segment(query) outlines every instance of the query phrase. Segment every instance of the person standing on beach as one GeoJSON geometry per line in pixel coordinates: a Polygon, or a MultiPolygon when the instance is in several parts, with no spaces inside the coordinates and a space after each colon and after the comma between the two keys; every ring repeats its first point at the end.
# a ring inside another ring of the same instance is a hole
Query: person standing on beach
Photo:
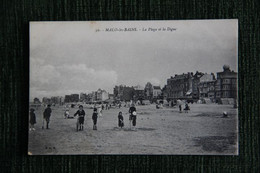
{"type": "Polygon", "coordinates": [[[34,125],[35,123],[36,125],[36,116],[34,112],[35,110],[34,109],[30,109],[30,126],[29,130],[32,131],[30,130],[35,130],[34,125]]]}
{"type": "Polygon", "coordinates": [[[179,107],[179,111],[181,114],[182,111],[182,107],[180,103],[179,107]]]}
{"type": "Polygon", "coordinates": [[[98,113],[101,118],[102,116],[102,107],[99,107],[98,109],[98,113]]]}
{"type": "Polygon", "coordinates": [[[123,116],[121,110],[118,115],[118,126],[122,128],[124,125],[123,116]]]}
{"type": "Polygon", "coordinates": [[[80,127],[79,128],[80,131],[83,130],[84,120],[85,115],[85,111],[83,110],[83,106],[81,105],[80,104],[79,109],[74,115],[74,118],[77,114],[78,116],[78,122],[80,127]]]}
{"type": "Polygon", "coordinates": [[[190,109],[188,105],[188,103],[186,103],[185,106],[184,111],[185,109],[185,113],[189,113],[188,112],[190,109]]]}
{"type": "Polygon", "coordinates": [[[50,105],[48,105],[43,114],[44,114],[44,118],[46,122],[46,129],[49,129],[50,116],[51,116],[52,111],[50,107],[52,106],[50,105]]]}
{"type": "Polygon", "coordinates": [[[131,122],[135,131],[136,122],[136,118],[137,114],[136,113],[136,109],[134,104],[133,103],[129,109],[130,117],[129,115],[130,125],[130,129],[131,127],[131,122]]]}
{"type": "Polygon", "coordinates": [[[97,111],[97,108],[94,108],[92,117],[93,123],[93,130],[97,130],[97,124],[96,126],[97,122],[98,115],[97,111]]]}

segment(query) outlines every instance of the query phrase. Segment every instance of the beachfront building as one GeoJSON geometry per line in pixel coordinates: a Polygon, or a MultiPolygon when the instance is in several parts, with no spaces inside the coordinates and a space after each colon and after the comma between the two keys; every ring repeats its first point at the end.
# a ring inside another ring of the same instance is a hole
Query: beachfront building
{"type": "Polygon", "coordinates": [[[135,101],[140,100],[141,101],[145,99],[145,96],[144,87],[143,87],[139,85],[133,87],[134,89],[134,96],[133,96],[135,101]]]}
{"type": "Polygon", "coordinates": [[[188,72],[187,74],[182,73],[184,74],[178,75],[177,74],[173,77],[172,75],[168,80],[167,78],[166,92],[167,90],[167,99],[169,100],[186,99],[190,97],[191,97],[192,91],[192,82],[193,76],[192,78],[192,73],[188,72]]]}
{"type": "Polygon", "coordinates": [[[86,101],[87,99],[87,94],[82,92],[81,91],[79,98],[80,96],[79,100],[82,101],[86,101]]]}
{"type": "Polygon", "coordinates": [[[148,83],[146,84],[144,89],[145,99],[148,100],[152,100],[153,98],[153,86],[150,82],[146,82],[148,83]]]}
{"type": "Polygon", "coordinates": [[[109,98],[107,99],[114,100],[115,96],[114,98],[114,94],[108,94],[108,95],[109,98]]]}
{"type": "Polygon", "coordinates": [[[96,91],[96,97],[97,99],[95,100],[100,101],[104,101],[108,99],[109,97],[108,91],[107,93],[105,90],[99,89],[96,91]]]}
{"type": "Polygon", "coordinates": [[[159,86],[155,86],[151,87],[153,88],[152,92],[153,90],[153,98],[156,99],[160,98],[162,93],[161,87],[159,86]]]}
{"type": "Polygon", "coordinates": [[[123,85],[118,85],[120,86],[115,86],[114,89],[114,96],[116,100],[125,101],[129,101],[133,99],[134,93],[134,88],[132,87],[127,86],[123,85]]]}
{"type": "Polygon", "coordinates": [[[197,99],[199,99],[199,87],[200,79],[204,74],[204,73],[196,71],[197,72],[193,75],[192,71],[191,73],[192,77],[192,94],[191,92],[192,98],[197,99]]]}
{"type": "Polygon", "coordinates": [[[73,94],[69,95],[65,95],[64,103],[65,102],[66,103],[75,102],[79,102],[79,94],[73,94]]]}
{"type": "Polygon", "coordinates": [[[86,97],[86,101],[87,103],[96,101],[96,96],[94,91],[92,92],[87,94],[86,97]]]}
{"type": "Polygon", "coordinates": [[[162,98],[165,100],[167,100],[168,95],[167,86],[166,84],[162,89],[162,98]]]}
{"type": "Polygon", "coordinates": [[[42,103],[48,105],[46,104],[51,104],[51,99],[47,97],[43,97],[42,102],[42,103]]]}
{"type": "Polygon", "coordinates": [[[218,72],[217,75],[217,80],[215,84],[215,91],[216,99],[225,98],[232,98],[237,99],[237,72],[231,71],[229,66],[228,65],[224,65],[223,68],[223,72],[218,72]]]}
{"type": "Polygon", "coordinates": [[[201,99],[208,98],[212,101],[214,101],[215,97],[215,81],[216,83],[215,75],[213,73],[209,74],[208,75],[207,73],[203,75],[200,79],[200,81],[198,85],[199,91],[199,98],[201,99]]]}

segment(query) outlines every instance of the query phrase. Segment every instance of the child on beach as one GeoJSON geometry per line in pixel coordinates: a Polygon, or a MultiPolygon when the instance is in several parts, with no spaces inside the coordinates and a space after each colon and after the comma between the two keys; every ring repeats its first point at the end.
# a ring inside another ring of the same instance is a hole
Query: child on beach
{"type": "Polygon", "coordinates": [[[35,130],[34,125],[35,123],[36,125],[36,116],[34,112],[35,110],[34,109],[30,109],[30,128],[29,128],[31,132],[31,130],[35,130]]]}
{"type": "Polygon", "coordinates": [[[185,113],[189,113],[188,112],[190,109],[188,105],[188,103],[186,103],[185,106],[184,111],[185,109],[185,113]]]}
{"type": "Polygon", "coordinates": [[[69,110],[67,108],[64,113],[64,118],[66,118],[64,119],[69,118],[69,110]]]}
{"type": "Polygon", "coordinates": [[[181,114],[182,111],[182,107],[180,103],[179,107],[179,111],[181,114]]]}
{"type": "Polygon", "coordinates": [[[81,105],[80,104],[79,109],[74,115],[74,118],[77,114],[78,116],[79,130],[79,131],[83,130],[84,119],[85,115],[85,111],[83,110],[83,106],[81,105]]]}
{"type": "Polygon", "coordinates": [[[122,112],[120,111],[118,115],[118,126],[122,128],[123,126],[124,128],[124,124],[122,112]]]}
{"type": "Polygon", "coordinates": [[[99,107],[98,110],[99,116],[102,117],[102,107],[99,107]]]}
{"type": "Polygon", "coordinates": [[[97,122],[98,115],[97,111],[97,108],[94,108],[92,117],[93,123],[93,130],[97,130],[97,124],[96,126],[97,122]]]}

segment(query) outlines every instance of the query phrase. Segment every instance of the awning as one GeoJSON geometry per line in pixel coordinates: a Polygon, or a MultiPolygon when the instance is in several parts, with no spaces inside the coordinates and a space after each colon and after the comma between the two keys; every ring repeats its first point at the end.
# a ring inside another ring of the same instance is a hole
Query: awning
{"type": "Polygon", "coordinates": [[[186,96],[188,96],[192,94],[192,91],[188,91],[186,94],[186,96]]]}

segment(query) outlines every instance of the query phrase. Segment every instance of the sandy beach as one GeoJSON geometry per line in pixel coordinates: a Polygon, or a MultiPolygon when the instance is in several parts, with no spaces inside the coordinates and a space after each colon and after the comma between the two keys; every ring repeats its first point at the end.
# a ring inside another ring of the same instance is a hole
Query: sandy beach
{"type": "MultiPolygon", "coordinates": [[[[163,154],[170,155],[174,154],[183,155],[234,155],[238,153],[237,124],[237,109],[234,109],[232,105],[202,104],[190,104],[191,111],[188,113],[180,113],[177,107],[157,109],[155,105],[137,106],[137,125],[135,131],[129,129],[129,119],[128,108],[113,108],[109,110],[103,110],[103,116],[98,118],[97,131],[92,130],[93,125],[91,117],[92,117],[93,109],[84,108],[86,114],[84,127],[84,131],[80,131],[76,132],[76,122],[77,118],[71,119],[64,119],[65,106],[59,106],[51,107],[53,112],[51,116],[50,129],[42,129],[42,114],[44,107],[36,108],[36,118],[35,131],[29,131],[29,142],[28,151],[33,155],[44,155],[97,154],[163,154]],[[125,127],[121,129],[118,126],[118,120],[117,118],[119,110],[123,112],[125,127]],[[228,111],[228,117],[223,119],[222,115],[223,111],[228,111]]],[[[78,108],[70,108],[70,115],[74,114],[78,108]]]]}

